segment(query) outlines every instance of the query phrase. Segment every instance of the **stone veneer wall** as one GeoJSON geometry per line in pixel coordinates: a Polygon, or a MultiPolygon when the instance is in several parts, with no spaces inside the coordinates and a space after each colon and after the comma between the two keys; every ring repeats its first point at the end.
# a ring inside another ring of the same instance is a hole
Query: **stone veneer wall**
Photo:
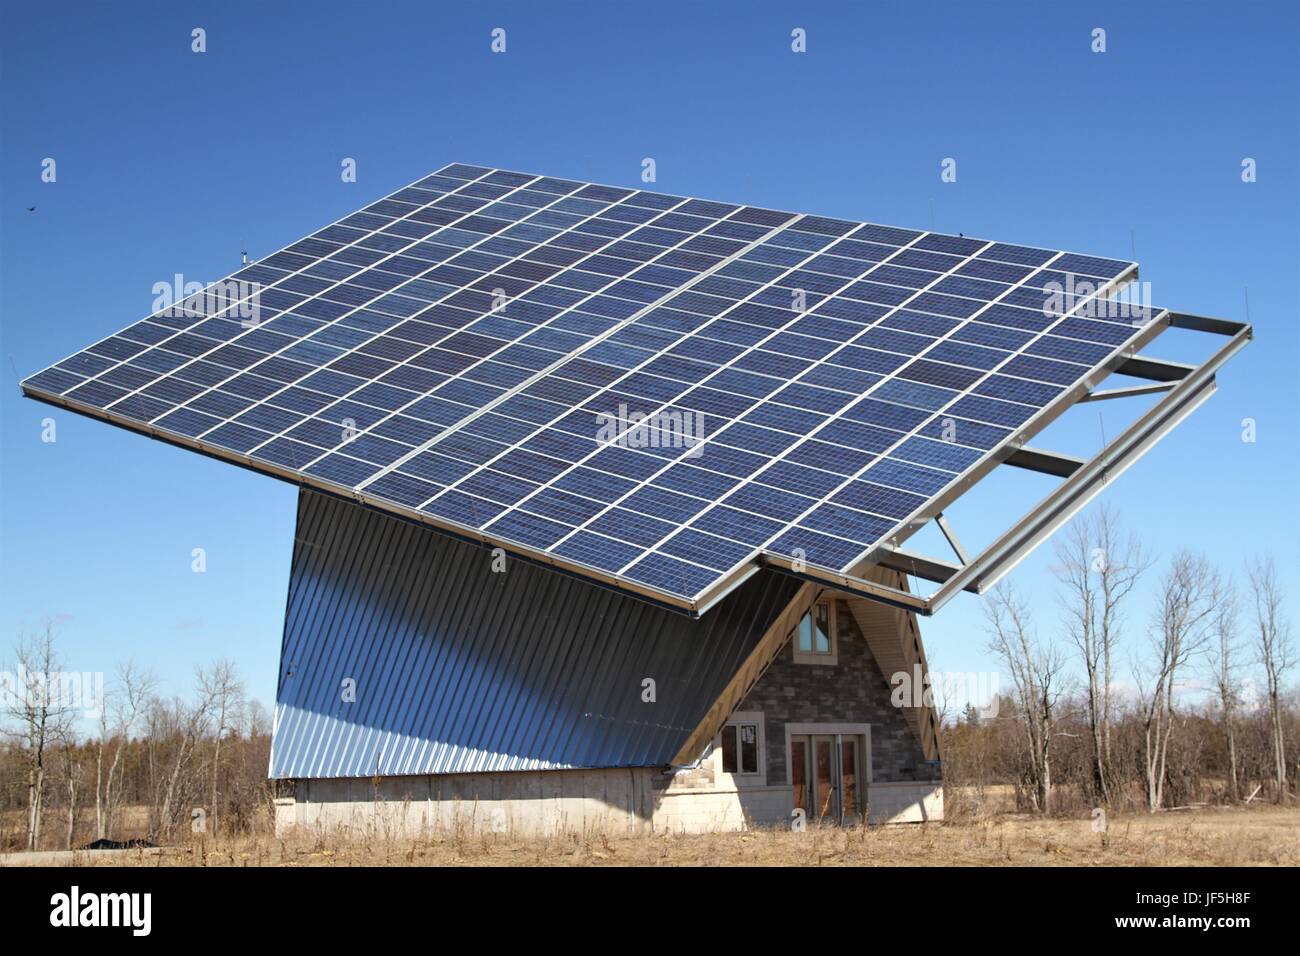
{"type": "Polygon", "coordinates": [[[872,783],[937,781],[942,774],[938,765],[927,761],[916,733],[890,701],[891,687],[874,659],[845,599],[836,601],[837,657],[836,665],[795,664],[793,642],[786,645],[736,710],[740,712],[761,711],[765,714],[768,785],[788,784],[785,744],[786,723],[870,723],[872,783]]]}

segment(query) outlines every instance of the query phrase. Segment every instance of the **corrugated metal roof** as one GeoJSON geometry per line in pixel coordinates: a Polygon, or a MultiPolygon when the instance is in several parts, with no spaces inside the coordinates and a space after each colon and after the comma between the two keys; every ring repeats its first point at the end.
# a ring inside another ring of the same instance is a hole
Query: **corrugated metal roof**
{"type": "Polygon", "coordinates": [[[506,572],[493,573],[489,550],[341,499],[302,489],[283,642],[270,773],[277,778],[331,777],[666,765],[800,585],[797,580],[770,570],[761,571],[698,620],[521,560],[510,558],[506,572]],[[642,680],[655,679],[657,702],[642,702],[642,680]],[[355,681],[355,701],[345,701],[345,680],[355,681]]]}

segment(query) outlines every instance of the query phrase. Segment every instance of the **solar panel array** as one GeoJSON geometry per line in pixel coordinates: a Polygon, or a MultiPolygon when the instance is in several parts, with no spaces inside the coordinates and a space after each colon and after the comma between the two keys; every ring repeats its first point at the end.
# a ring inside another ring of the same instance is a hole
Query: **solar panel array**
{"type": "Polygon", "coordinates": [[[693,604],[744,575],[762,552],[797,557],[813,567],[843,571],[1137,334],[1135,322],[1044,310],[1049,284],[1101,286],[1132,274],[1132,263],[981,240],[453,164],[231,276],[256,292],[215,312],[199,300],[151,316],[24,381],[27,392],[284,476],[338,491],[679,603],[693,604]],[[694,422],[705,440],[684,447],[676,422],[694,422]]]}

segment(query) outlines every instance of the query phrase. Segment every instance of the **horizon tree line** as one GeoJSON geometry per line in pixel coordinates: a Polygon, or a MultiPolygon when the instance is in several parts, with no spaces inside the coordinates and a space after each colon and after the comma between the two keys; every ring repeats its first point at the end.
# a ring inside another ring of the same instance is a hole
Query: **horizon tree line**
{"type": "Polygon", "coordinates": [[[1278,803],[1292,798],[1289,765],[1296,759],[1297,705],[1285,683],[1298,660],[1275,562],[1267,555],[1248,560],[1242,586],[1203,555],[1181,548],[1159,566],[1133,535],[1122,533],[1118,514],[1104,505],[1072,523],[1055,543],[1060,619],[1054,634],[1044,636],[1034,621],[1026,598],[1011,585],[1000,585],[984,602],[987,645],[1011,680],[999,718],[982,720],[974,708],[944,725],[945,780],[952,786],[982,789],[992,782],[1012,783],[1020,807],[1042,813],[1052,813],[1055,798],[1068,791],[1077,801],[1114,809],[1141,806],[1152,813],[1168,806],[1171,788],[1181,801],[1191,795],[1227,802],[1255,799],[1261,792],[1278,803]],[[1144,622],[1129,619],[1133,598],[1147,582],[1153,586],[1153,609],[1144,622]],[[1180,692],[1199,679],[1212,691],[1204,703],[1188,703],[1180,692]],[[1118,675],[1126,665],[1134,690],[1125,701],[1118,700],[1118,675]],[[1252,666],[1263,692],[1248,700],[1244,674],[1252,666]],[[1070,676],[1070,664],[1079,664],[1080,680],[1070,676]],[[1259,783],[1250,794],[1242,792],[1247,781],[1259,783]]]}

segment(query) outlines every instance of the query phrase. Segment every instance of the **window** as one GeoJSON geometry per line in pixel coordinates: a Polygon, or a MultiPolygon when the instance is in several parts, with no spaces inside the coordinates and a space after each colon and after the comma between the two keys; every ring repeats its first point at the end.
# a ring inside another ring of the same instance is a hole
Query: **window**
{"type": "Polygon", "coordinates": [[[713,768],[717,784],[724,788],[761,788],[767,785],[765,725],[765,714],[759,710],[733,712],[715,739],[712,752],[713,768]]]}
{"type": "Polygon", "coordinates": [[[759,724],[751,722],[738,722],[724,727],[722,733],[722,768],[724,773],[733,774],[755,774],[759,772],[759,724]]]}
{"type": "Polygon", "coordinates": [[[793,638],[795,662],[802,663],[835,664],[837,659],[834,603],[830,601],[818,603],[803,616],[796,627],[793,638]]]}

